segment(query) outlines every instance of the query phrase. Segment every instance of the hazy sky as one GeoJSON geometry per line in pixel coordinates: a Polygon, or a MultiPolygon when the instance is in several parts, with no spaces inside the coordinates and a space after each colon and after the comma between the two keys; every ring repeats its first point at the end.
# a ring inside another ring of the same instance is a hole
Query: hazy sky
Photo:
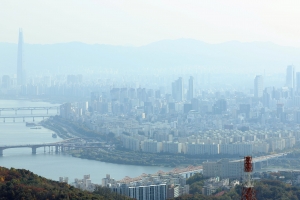
{"type": "Polygon", "coordinates": [[[191,38],[210,43],[217,43],[234,40],[245,42],[252,41],[269,41],[283,45],[300,47],[300,1],[258,0],[247,1],[241,0],[163,0],[79,0],[0,0],[0,42],[8,42],[17,43],[18,28],[23,27],[25,43],[54,43],[76,41],[91,43],[138,46],[165,39],[191,38]]]}

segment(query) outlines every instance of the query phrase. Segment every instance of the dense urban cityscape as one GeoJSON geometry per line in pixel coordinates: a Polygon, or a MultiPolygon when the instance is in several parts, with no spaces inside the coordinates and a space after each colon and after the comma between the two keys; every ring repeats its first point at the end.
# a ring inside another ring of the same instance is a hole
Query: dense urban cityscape
{"type": "Polygon", "coordinates": [[[0,36],[0,199],[89,199],[112,200],[130,199],[143,200],[193,200],[202,199],[213,200],[300,199],[300,58],[298,21],[299,15],[297,9],[300,3],[266,2],[261,4],[235,1],[183,2],[175,0],[171,2],[147,1],[46,1],[42,3],[32,0],[25,3],[17,0],[1,2],[0,13],[5,28],[0,36]]]}

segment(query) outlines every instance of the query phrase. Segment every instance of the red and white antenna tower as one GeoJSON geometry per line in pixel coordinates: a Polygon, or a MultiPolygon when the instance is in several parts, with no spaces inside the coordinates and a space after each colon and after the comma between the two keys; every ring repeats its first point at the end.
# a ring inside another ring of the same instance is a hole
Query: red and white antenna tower
{"type": "Polygon", "coordinates": [[[255,196],[254,183],[253,185],[252,175],[253,167],[252,162],[252,158],[251,156],[247,156],[245,157],[244,158],[244,181],[243,185],[242,192],[241,200],[257,200],[255,196]]]}

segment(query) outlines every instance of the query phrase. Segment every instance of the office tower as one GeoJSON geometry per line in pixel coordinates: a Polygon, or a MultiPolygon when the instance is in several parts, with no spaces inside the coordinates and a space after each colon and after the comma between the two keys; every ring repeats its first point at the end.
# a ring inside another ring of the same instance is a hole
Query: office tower
{"type": "Polygon", "coordinates": [[[183,99],[183,82],[182,77],[179,77],[177,80],[172,83],[172,95],[174,100],[177,101],[182,101],[183,99]]]}
{"type": "Polygon", "coordinates": [[[263,82],[263,76],[261,75],[257,75],[254,80],[254,96],[255,98],[259,98],[263,96],[263,87],[264,89],[263,82]]]}
{"type": "Polygon", "coordinates": [[[288,67],[287,65],[286,74],[286,87],[293,88],[294,88],[295,84],[295,69],[293,65],[289,65],[288,67]]]}
{"type": "Polygon", "coordinates": [[[18,48],[17,66],[17,85],[23,85],[24,83],[23,65],[23,34],[22,29],[19,29],[19,33],[18,48]]]}
{"type": "Polygon", "coordinates": [[[187,100],[192,100],[193,98],[193,88],[194,90],[193,84],[194,80],[192,76],[190,76],[189,81],[189,85],[187,97],[187,100]]]}
{"type": "Polygon", "coordinates": [[[300,72],[297,72],[296,75],[296,86],[297,92],[300,92],[300,72]]]}

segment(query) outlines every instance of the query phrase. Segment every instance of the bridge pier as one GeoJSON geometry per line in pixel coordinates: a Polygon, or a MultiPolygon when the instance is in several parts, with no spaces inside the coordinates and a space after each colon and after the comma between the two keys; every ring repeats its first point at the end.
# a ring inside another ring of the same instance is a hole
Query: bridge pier
{"type": "Polygon", "coordinates": [[[46,151],[46,146],[44,146],[44,154],[46,151]]]}
{"type": "Polygon", "coordinates": [[[34,154],[35,156],[36,152],[37,147],[32,147],[32,154],[34,154]]]}
{"type": "Polygon", "coordinates": [[[32,115],[33,111],[31,108],[31,113],[32,115]]]}
{"type": "Polygon", "coordinates": [[[13,122],[15,122],[15,118],[13,118],[13,122]]]}
{"type": "Polygon", "coordinates": [[[33,118],[33,123],[35,120],[33,116],[33,118]]]}
{"type": "Polygon", "coordinates": [[[48,114],[48,108],[47,110],[47,116],[48,114]]]}
{"type": "Polygon", "coordinates": [[[23,122],[25,122],[25,117],[23,117],[23,122]]]}
{"type": "Polygon", "coordinates": [[[55,146],[55,152],[58,153],[58,146],[55,146]]]}
{"type": "Polygon", "coordinates": [[[3,118],[3,122],[5,123],[5,118],[3,118]]]}
{"type": "Polygon", "coordinates": [[[17,110],[15,110],[15,115],[17,115],[17,110]]]}

